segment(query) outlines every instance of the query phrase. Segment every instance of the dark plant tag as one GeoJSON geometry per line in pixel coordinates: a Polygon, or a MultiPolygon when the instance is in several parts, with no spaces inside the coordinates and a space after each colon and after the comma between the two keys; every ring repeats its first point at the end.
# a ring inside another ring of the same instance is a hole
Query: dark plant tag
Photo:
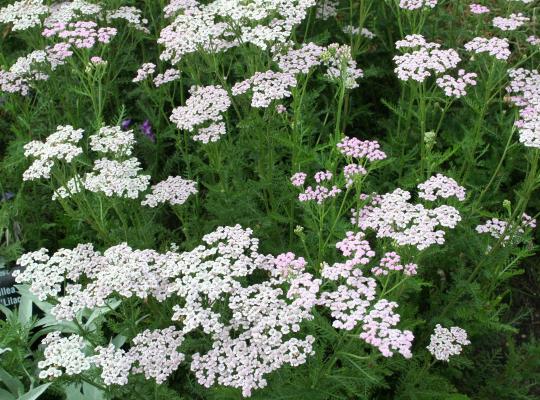
{"type": "Polygon", "coordinates": [[[0,304],[9,307],[15,307],[20,301],[21,297],[16,288],[15,285],[16,284],[15,279],[12,275],[12,270],[4,266],[2,261],[0,259],[0,304]]]}

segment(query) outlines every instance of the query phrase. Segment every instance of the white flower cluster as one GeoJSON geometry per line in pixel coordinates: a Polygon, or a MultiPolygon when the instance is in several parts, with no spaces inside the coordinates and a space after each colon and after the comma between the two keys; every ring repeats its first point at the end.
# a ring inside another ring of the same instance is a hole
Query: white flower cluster
{"type": "Polygon", "coordinates": [[[403,246],[409,245],[417,247],[419,250],[423,250],[434,244],[444,244],[445,231],[438,226],[453,229],[461,219],[459,212],[453,207],[445,205],[432,209],[426,209],[422,204],[410,204],[411,193],[398,188],[393,192],[372,198],[370,203],[358,212],[353,209],[352,223],[357,225],[364,231],[368,229],[375,230],[378,238],[390,238],[396,241],[398,245],[403,246]]]}
{"type": "Polygon", "coordinates": [[[111,153],[116,156],[128,156],[132,154],[133,148],[135,141],[134,135],[132,130],[123,130],[118,126],[104,126],[95,134],[94,134],[89,137],[90,141],[90,147],[93,151],[106,154],[111,153]]]}
{"type": "Polygon", "coordinates": [[[24,156],[36,158],[31,165],[23,174],[23,180],[34,180],[42,178],[49,178],[55,160],[63,160],[69,164],[74,158],[82,153],[82,149],[75,145],[82,139],[84,130],[80,129],[74,129],[71,125],[65,126],[58,126],[56,131],[47,138],[45,142],[35,141],[31,141],[24,146],[24,156]]]}
{"type": "Polygon", "coordinates": [[[160,182],[152,187],[152,192],[146,195],[145,200],[144,199],[140,205],[152,207],[156,207],[158,204],[167,202],[172,205],[180,205],[184,203],[190,195],[197,193],[196,182],[184,179],[179,176],[169,176],[165,181],[160,182]]]}
{"type": "Polygon", "coordinates": [[[467,51],[476,53],[477,54],[483,53],[485,52],[499,60],[505,61],[509,58],[511,54],[509,42],[507,38],[501,39],[502,38],[493,37],[489,39],[481,37],[474,37],[471,41],[467,42],[464,46],[467,51]]]}
{"type": "MultiPolygon", "coordinates": [[[[219,228],[214,232],[203,237],[204,244],[189,252],[181,253],[170,251],[164,254],[151,250],[133,250],[125,244],[111,247],[102,254],[84,245],[72,251],[62,249],[49,258],[44,251],[22,256],[18,263],[27,265],[27,270],[15,278],[20,282],[29,283],[31,291],[41,298],[56,297],[58,302],[51,312],[60,320],[72,320],[80,310],[104,307],[112,297],[145,299],[150,296],[161,302],[171,296],[179,296],[173,318],[182,322],[181,331],[171,327],[160,331],[145,331],[133,339],[131,350],[125,351],[110,346],[94,348],[96,356],[85,358],[83,363],[94,363],[102,368],[102,378],[106,384],[126,384],[129,373],[143,373],[147,379],[154,378],[158,383],[164,381],[185,358],[178,350],[186,335],[200,327],[214,340],[212,347],[206,354],[194,353],[191,368],[202,385],[209,386],[216,382],[224,385],[241,388],[244,395],[249,396],[252,390],[266,385],[265,375],[287,364],[294,366],[301,365],[312,352],[313,337],[297,338],[302,321],[312,318],[311,309],[315,304],[320,282],[301,269],[306,263],[290,257],[276,259],[258,253],[258,240],[251,237],[252,231],[236,226],[219,228]],[[245,287],[239,279],[251,275],[256,270],[267,271],[271,277],[268,281],[245,287]],[[232,313],[229,319],[223,319],[211,306],[216,301],[225,302],[232,313]],[[68,282],[62,295],[57,285],[60,276],[68,282]],[[291,265],[291,273],[282,273],[286,265],[291,265]],[[291,287],[286,293],[281,287],[286,283],[291,287]]],[[[71,366],[71,357],[64,361],[61,351],[56,359],[49,362],[52,366],[71,366]]],[[[72,340],[82,349],[82,344],[76,335],[72,340]]],[[[54,348],[49,353],[58,353],[54,348]]]]}
{"type": "Polygon", "coordinates": [[[75,0],[71,1],[65,1],[53,3],[50,7],[50,14],[45,21],[45,26],[52,26],[58,23],[62,23],[66,24],[71,21],[82,17],[93,16],[99,14],[102,10],[102,6],[83,0],[75,0]]]}
{"type": "Polygon", "coordinates": [[[439,0],[400,0],[399,5],[400,8],[408,10],[416,10],[422,8],[433,8],[437,5],[438,1],[439,0]]]}
{"type": "Polygon", "coordinates": [[[517,29],[522,26],[526,23],[530,21],[530,18],[526,17],[521,13],[516,14],[512,13],[508,18],[500,17],[495,17],[493,20],[493,26],[498,28],[504,31],[512,31],[517,29]]]}
{"type": "Polygon", "coordinates": [[[520,119],[514,123],[519,132],[519,141],[525,146],[529,147],[540,148],[540,74],[538,70],[530,70],[519,68],[509,70],[510,84],[507,90],[512,96],[511,99],[514,104],[519,107],[519,111],[520,119]]]}
{"type": "Polygon", "coordinates": [[[289,73],[275,72],[270,70],[263,72],[257,72],[250,78],[237,83],[232,87],[231,91],[234,97],[245,93],[250,89],[252,93],[252,97],[251,106],[257,108],[266,108],[275,100],[280,100],[291,96],[290,88],[296,87],[297,83],[296,79],[293,74],[289,73]]]}
{"type": "Polygon", "coordinates": [[[422,199],[430,201],[435,201],[439,198],[446,199],[453,196],[457,198],[460,201],[465,201],[466,189],[458,184],[454,179],[445,176],[441,174],[433,176],[423,183],[422,183],[417,186],[419,190],[418,195],[422,199]]]}
{"type": "Polygon", "coordinates": [[[35,26],[41,25],[41,16],[48,13],[49,9],[46,5],[44,5],[42,0],[21,0],[0,9],[0,23],[11,23],[13,31],[25,30],[35,26]]]}
{"type": "Polygon", "coordinates": [[[452,327],[449,329],[443,327],[439,324],[437,324],[435,329],[430,338],[430,343],[427,348],[430,353],[438,360],[448,362],[451,356],[458,355],[462,352],[462,346],[472,343],[467,339],[467,332],[459,327],[452,327]]]}
{"type": "Polygon", "coordinates": [[[273,58],[278,64],[279,68],[285,73],[296,74],[300,73],[307,74],[311,68],[315,67],[321,64],[321,56],[326,49],[313,43],[302,44],[302,46],[298,49],[290,49],[284,54],[278,54],[273,58]]]}
{"type": "Polygon", "coordinates": [[[24,96],[28,95],[30,90],[30,85],[32,82],[48,80],[49,76],[42,70],[50,63],[51,67],[58,61],[54,55],[54,48],[48,47],[46,51],[40,50],[33,51],[25,56],[19,57],[15,63],[7,70],[0,70],[0,89],[5,92],[10,93],[19,93],[24,96]]]}
{"type": "Polygon", "coordinates": [[[359,35],[364,37],[368,39],[374,39],[376,36],[376,34],[366,28],[362,28],[356,27],[352,25],[347,25],[343,27],[343,32],[352,35],[359,35]]]}
{"type": "Polygon", "coordinates": [[[77,176],[68,181],[66,185],[57,189],[53,196],[53,200],[60,198],[67,198],[76,193],[80,192],[83,188],[95,193],[102,193],[109,197],[115,196],[133,199],[137,198],[141,192],[145,191],[148,187],[150,182],[150,176],[146,175],[138,175],[141,170],[140,163],[136,158],[131,158],[123,161],[111,160],[104,158],[94,161],[93,171],[85,174],[84,176],[77,176]]]}
{"type": "Polygon", "coordinates": [[[333,17],[337,16],[338,13],[337,8],[339,5],[339,0],[320,0],[320,1],[316,8],[316,18],[319,19],[326,20],[333,17]]]}
{"type": "Polygon", "coordinates": [[[222,124],[223,118],[222,114],[230,107],[231,101],[226,91],[220,85],[212,86],[192,86],[189,91],[191,96],[187,100],[185,106],[181,106],[173,109],[170,119],[180,129],[185,129],[191,132],[197,129],[206,128],[200,125],[210,122],[210,125],[206,127],[212,129],[214,126],[214,131],[210,131],[199,132],[197,139],[204,141],[215,141],[218,139],[217,135],[225,134],[224,124],[222,124]]]}
{"type": "Polygon", "coordinates": [[[177,15],[173,22],[161,31],[158,43],[165,47],[160,56],[161,59],[177,63],[187,54],[202,50],[209,52],[219,52],[241,44],[251,43],[265,50],[270,45],[276,43],[285,43],[289,38],[294,27],[300,23],[307,16],[307,10],[315,4],[315,0],[217,0],[207,4],[187,2],[173,2],[166,11],[169,16],[180,10],[186,10],[183,14],[177,15]]]}
{"type": "Polygon", "coordinates": [[[356,61],[352,58],[350,46],[346,45],[341,45],[334,43],[329,45],[321,56],[322,61],[328,68],[326,75],[330,80],[335,80],[342,81],[346,89],[353,89],[358,87],[357,79],[363,77],[363,71],[357,67],[356,61]]]}
{"type": "Polygon", "coordinates": [[[61,337],[59,332],[51,332],[42,340],[42,344],[46,346],[44,353],[45,360],[38,362],[38,368],[41,370],[39,374],[39,379],[57,378],[64,374],[69,375],[77,375],[91,368],[91,358],[87,357],[82,351],[85,346],[84,339],[77,335],[72,335],[68,337],[61,337]]]}
{"type": "Polygon", "coordinates": [[[497,240],[502,238],[502,245],[503,247],[508,243],[514,239],[522,239],[518,236],[525,234],[525,229],[535,229],[537,220],[533,218],[525,213],[523,213],[521,217],[521,222],[517,226],[513,226],[507,221],[496,218],[492,218],[488,220],[483,224],[476,226],[475,230],[481,234],[486,233],[497,240]]]}
{"type": "Polygon", "coordinates": [[[117,9],[109,11],[106,16],[106,20],[110,22],[119,19],[124,20],[131,26],[146,33],[150,33],[149,29],[145,26],[148,24],[148,20],[142,17],[142,13],[140,9],[132,6],[123,6],[117,9]]]}
{"type": "Polygon", "coordinates": [[[427,42],[422,35],[407,35],[404,39],[396,42],[396,49],[413,51],[400,55],[396,55],[393,59],[396,64],[395,72],[400,80],[406,81],[413,80],[419,82],[423,82],[433,74],[441,74],[450,69],[455,68],[461,60],[457,52],[452,49],[444,50],[440,49],[440,45],[436,43],[427,42]]]}
{"type": "Polygon", "coordinates": [[[175,371],[184,360],[185,356],[178,351],[184,340],[184,336],[182,332],[176,330],[174,326],[155,331],[146,330],[136,336],[132,342],[133,346],[129,350],[127,357],[132,360],[133,364],[132,369],[132,373],[143,373],[146,379],[153,379],[159,384],[165,382],[169,375],[175,371]]]}

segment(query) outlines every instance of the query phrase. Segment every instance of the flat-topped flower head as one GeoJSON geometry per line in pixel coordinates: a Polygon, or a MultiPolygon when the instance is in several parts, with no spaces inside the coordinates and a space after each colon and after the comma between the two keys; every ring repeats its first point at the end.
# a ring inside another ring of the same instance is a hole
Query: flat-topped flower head
{"type": "Polygon", "coordinates": [[[446,199],[451,197],[455,197],[460,201],[465,201],[466,189],[458,184],[454,179],[445,176],[441,174],[438,174],[433,176],[426,181],[417,186],[419,191],[418,194],[420,198],[430,201],[435,201],[440,198],[446,199]]]}
{"type": "Polygon", "coordinates": [[[400,8],[407,10],[417,10],[423,8],[433,8],[437,5],[438,1],[439,0],[400,0],[399,5],[400,8]]]}
{"type": "Polygon", "coordinates": [[[167,203],[171,205],[179,205],[184,204],[191,195],[197,193],[196,182],[184,179],[179,176],[169,176],[167,179],[153,186],[152,187],[152,192],[146,195],[145,199],[140,204],[144,206],[155,207],[160,204],[167,203]]]}
{"type": "Polygon", "coordinates": [[[98,132],[89,137],[91,150],[99,153],[110,154],[117,156],[128,156],[132,154],[133,148],[135,141],[134,135],[132,130],[126,130],[119,126],[105,126],[100,128],[98,132]]]}
{"type": "Polygon", "coordinates": [[[468,345],[472,342],[468,340],[466,331],[459,327],[444,328],[439,324],[437,324],[435,329],[430,338],[430,343],[427,348],[430,353],[438,360],[448,362],[451,356],[458,355],[462,352],[462,346],[468,345]]]}
{"type": "Polygon", "coordinates": [[[359,159],[363,158],[371,162],[379,160],[383,160],[386,158],[386,154],[380,149],[380,144],[376,141],[363,141],[355,137],[349,137],[345,136],[337,145],[339,151],[344,155],[348,157],[359,159]]]}
{"type": "Polygon", "coordinates": [[[222,130],[225,126],[220,124],[223,120],[223,113],[227,111],[231,104],[231,101],[226,91],[219,85],[211,86],[192,86],[190,89],[190,96],[187,100],[185,106],[181,106],[173,109],[170,119],[180,129],[185,129],[191,132],[203,128],[215,125],[214,132],[199,132],[197,140],[205,142],[214,141],[223,134],[222,130]],[[209,126],[201,126],[209,123],[209,126]]]}
{"type": "Polygon", "coordinates": [[[56,160],[61,160],[69,163],[76,157],[82,153],[82,149],[76,145],[82,139],[84,130],[80,129],[75,129],[69,125],[64,126],[58,126],[56,131],[46,138],[45,142],[35,141],[31,141],[24,146],[24,156],[31,157],[36,159],[28,169],[23,174],[23,180],[34,180],[42,178],[49,178],[53,166],[56,160]]]}
{"type": "Polygon", "coordinates": [[[252,93],[252,97],[251,106],[257,108],[266,108],[275,100],[280,100],[291,96],[291,88],[296,87],[297,83],[295,76],[289,73],[269,71],[255,73],[251,78],[237,83],[232,88],[232,95],[237,96],[246,93],[249,89],[252,93]]]}
{"type": "Polygon", "coordinates": [[[42,0],[22,0],[6,6],[0,9],[0,23],[8,24],[12,24],[12,29],[15,31],[19,31],[26,30],[33,27],[41,25],[41,17],[49,12],[49,7],[44,4],[42,0]]]}
{"type": "Polygon", "coordinates": [[[477,53],[475,54],[487,53],[492,56],[499,60],[505,61],[510,57],[511,53],[509,47],[509,42],[506,38],[502,39],[501,38],[493,37],[489,39],[482,37],[477,37],[466,43],[464,47],[467,51],[477,53]]]}
{"type": "Polygon", "coordinates": [[[502,17],[495,17],[493,20],[493,26],[498,28],[504,31],[512,31],[517,29],[522,26],[526,23],[530,21],[530,18],[526,17],[521,13],[516,13],[518,14],[512,13],[508,18],[502,17]]]}

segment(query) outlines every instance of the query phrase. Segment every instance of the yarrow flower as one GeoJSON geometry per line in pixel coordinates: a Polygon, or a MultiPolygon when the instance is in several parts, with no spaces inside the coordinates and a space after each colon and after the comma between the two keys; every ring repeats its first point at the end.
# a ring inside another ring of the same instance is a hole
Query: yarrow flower
{"type": "Polygon", "coordinates": [[[332,17],[337,16],[337,8],[339,5],[339,0],[321,0],[316,9],[316,18],[319,19],[326,20],[332,17]]]}
{"type": "Polygon", "coordinates": [[[57,22],[44,29],[42,33],[43,36],[49,38],[56,36],[62,39],[66,40],[66,42],[78,48],[83,48],[90,49],[97,43],[108,44],[117,33],[117,29],[112,27],[98,27],[97,23],[93,21],[77,21],[68,23],[57,22]]]}
{"type": "Polygon", "coordinates": [[[447,177],[441,174],[438,174],[433,176],[423,183],[418,185],[418,196],[424,200],[435,201],[439,198],[443,198],[446,199],[450,197],[456,197],[460,202],[465,200],[466,191],[465,188],[461,186],[452,178],[447,177]]]}
{"type": "Polygon", "coordinates": [[[0,9],[0,23],[11,23],[13,31],[22,31],[42,24],[40,17],[48,13],[49,9],[46,5],[44,5],[42,0],[22,0],[6,6],[0,9]]]}
{"type": "Polygon", "coordinates": [[[509,49],[509,43],[506,38],[502,39],[495,37],[489,39],[481,37],[476,37],[464,45],[465,49],[470,52],[473,52],[477,54],[483,53],[485,52],[499,60],[505,61],[510,57],[511,53],[509,49]]]}
{"type": "MultiPolygon", "coordinates": [[[[372,197],[366,206],[360,210],[352,210],[353,215],[351,222],[359,227],[363,231],[370,229],[376,232],[377,237],[394,239],[399,246],[414,246],[419,250],[423,250],[435,244],[443,244],[445,233],[440,227],[453,229],[461,219],[459,212],[453,207],[445,205],[432,209],[426,209],[423,205],[408,203],[411,197],[410,193],[401,189],[397,189],[393,192],[372,197]]],[[[361,196],[362,199],[368,200],[368,196],[361,196]]]]}
{"type": "Polygon", "coordinates": [[[416,10],[422,8],[433,8],[437,5],[438,1],[439,0],[400,0],[399,5],[400,8],[408,10],[416,10]]]}
{"type": "Polygon", "coordinates": [[[462,352],[462,346],[468,345],[471,343],[467,337],[467,332],[463,329],[459,327],[452,327],[449,329],[443,327],[439,324],[437,324],[435,329],[430,338],[430,343],[427,347],[428,351],[438,360],[448,362],[451,356],[458,355],[462,352]]]}
{"type": "MultiPolygon", "coordinates": [[[[309,202],[314,201],[319,204],[321,204],[326,200],[337,196],[342,191],[335,185],[328,187],[320,184],[320,183],[331,180],[333,176],[331,172],[327,171],[319,171],[313,176],[317,184],[315,187],[309,186],[306,187],[303,192],[298,195],[299,202],[309,202]]],[[[300,171],[291,177],[291,182],[293,185],[298,187],[303,186],[306,178],[306,174],[300,171]]]]}
{"type": "Polygon", "coordinates": [[[152,187],[152,193],[146,195],[145,199],[140,204],[144,206],[155,207],[159,204],[167,202],[172,205],[182,205],[188,198],[190,196],[197,193],[196,182],[184,179],[178,176],[169,176],[167,179],[153,186],[152,187]]]}
{"type": "Polygon", "coordinates": [[[250,43],[265,50],[270,46],[277,43],[283,44],[287,42],[295,26],[301,23],[306,16],[309,8],[315,5],[315,0],[291,0],[284,3],[274,1],[254,2],[245,3],[237,1],[223,0],[217,0],[208,4],[196,3],[189,1],[176,1],[166,8],[167,15],[171,16],[176,15],[173,21],[161,31],[158,43],[164,47],[160,58],[176,64],[187,54],[199,51],[214,53],[221,52],[241,44],[250,43]]]}
{"type": "Polygon", "coordinates": [[[126,130],[119,126],[104,126],[95,134],[94,134],[89,137],[90,141],[90,147],[93,151],[105,154],[109,153],[118,156],[128,156],[132,154],[133,148],[135,141],[134,135],[132,130],[126,130]]]}
{"type": "Polygon", "coordinates": [[[493,20],[493,26],[498,28],[504,31],[512,31],[517,29],[522,26],[527,22],[530,21],[530,18],[526,17],[521,13],[516,14],[514,13],[507,18],[501,17],[495,17],[493,20]]]}
{"type": "Polygon", "coordinates": [[[353,89],[358,87],[357,79],[363,77],[363,71],[357,67],[356,61],[352,58],[350,46],[346,45],[341,45],[334,43],[329,45],[321,55],[322,63],[328,67],[325,76],[333,81],[341,81],[346,89],[353,89]]]}
{"type": "Polygon", "coordinates": [[[132,338],[128,352],[115,347],[92,347],[75,334],[63,339],[58,332],[50,334],[51,339],[45,341],[45,361],[40,364],[44,369],[42,377],[81,373],[94,365],[103,369],[101,375],[106,385],[115,384],[126,385],[130,374],[141,373],[161,384],[186,360],[181,348],[185,337],[193,331],[204,332],[212,339],[212,347],[204,353],[192,354],[191,368],[200,384],[208,387],[215,383],[242,389],[243,396],[249,396],[253,390],[266,386],[265,376],[283,365],[297,366],[306,362],[307,357],[313,353],[314,337],[299,334],[302,322],[313,318],[311,309],[317,304],[317,296],[321,282],[305,271],[306,262],[290,253],[275,257],[258,254],[258,240],[251,237],[252,231],[238,226],[222,227],[203,237],[203,244],[188,252],[180,253],[173,251],[159,253],[153,250],[135,250],[124,244],[109,248],[103,253],[97,252],[89,245],[81,245],[73,251],[62,249],[49,258],[44,251],[20,257],[19,264],[28,268],[15,278],[30,285],[30,290],[41,298],[54,297],[58,300],[51,313],[59,320],[73,320],[79,311],[106,306],[110,300],[137,297],[143,300],[150,296],[161,302],[172,296],[178,296],[172,318],[178,326],[155,330],[147,330],[132,338]],[[257,270],[269,273],[269,281],[246,286],[241,282],[257,270]],[[231,313],[224,319],[212,306],[216,300],[228,305],[231,313]],[[55,277],[53,290],[41,290],[47,287],[51,277],[55,277]],[[66,288],[56,290],[61,278],[66,288]],[[96,355],[85,356],[87,351],[96,355]],[[281,288],[286,283],[288,290],[281,288]]]}
{"type": "Polygon", "coordinates": [[[58,126],[56,131],[47,138],[45,142],[35,141],[31,141],[24,146],[24,156],[37,158],[23,174],[23,180],[34,180],[42,178],[49,178],[55,160],[62,160],[69,163],[76,157],[82,153],[82,148],[75,145],[83,138],[83,129],[75,129],[69,125],[64,126],[58,126]]]}
{"type": "Polygon", "coordinates": [[[181,76],[181,72],[176,69],[172,68],[171,69],[167,69],[164,73],[161,73],[156,76],[153,81],[156,87],[158,87],[164,84],[175,81],[175,80],[179,80],[181,76]]]}
{"type": "Polygon", "coordinates": [[[476,226],[476,232],[482,234],[487,233],[492,237],[498,240],[502,238],[502,245],[503,247],[514,239],[519,239],[519,235],[523,235],[525,233],[525,229],[532,229],[536,228],[536,220],[523,212],[520,224],[514,227],[516,231],[512,232],[512,227],[509,222],[498,218],[493,218],[488,220],[483,224],[476,226]]]}
{"type": "Polygon", "coordinates": [[[388,275],[390,271],[403,271],[405,275],[409,276],[416,275],[417,271],[417,265],[413,263],[409,263],[405,265],[401,265],[401,259],[400,255],[395,252],[389,252],[384,254],[383,258],[381,258],[379,265],[372,268],[371,271],[374,275],[379,276],[384,276],[388,275]]]}
{"type": "Polygon", "coordinates": [[[139,194],[147,189],[150,181],[150,176],[146,175],[138,175],[142,169],[139,162],[136,158],[131,158],[123,161],[111,160],[103,158],[94,162],[93,171],[85,174],[84,176],[77,176],[68,181],[66,185],[57,189],[54,194],[52,200],[67,198],[85,189],[95,193],[102,193],[108,197],[114,196],[133,199],[138,198],[139,194]]]}
{"type": "Polygon", "coordinates": [[[509,70],[510,84],[506,89],[511,95],[511,101],[520,108],[519,114],[520,118],[514,123],[519,132],[519,141],[525,146],[529,147],[540,148],[540,73],[536,70],[530,70],[519,68],[509,70]]]}
{"type": "Polygon", "coordinates": [[[486,6],[474,3],[472,4],[469,5],[469,6],[471,13],[476,14],[483,14],[491,12],[489,11],[491,10],[487,7],[486,6]]]}
{"type": "Polygon", "coordinates": [[[321,56],[325,50],[325,48],[310,42],[311,43],[302,44],[299,49],[290,49],[284,54],[278,54],[273,58],[278,64],[279,68],[285,73],[293,74],[297,74],[301,73],[306,74],[313,68],[321,64],[322,63],[321,56]]]}
{"type": "Polygon", "coordinates": [[[252,93],[252,97],[251,106],[257,108],[267,108],[273,100],[280,100],[291,96],[290,88],[296,87],[297,82],[295,76],[289,73],[275,72],[270,70],[268,71],[255,73],[251,78],[237,83],[232,87],[231,91],[234,97],[245,93],[250,89],[252,93]]]}
{"type": "Polygon", "coordinates": [[[364,158],[369,161],[372,162],[379,160],[383,160],[386,158],[386,154],[380,149],[380,144],[376,141],[363,141],[355,137],[351,138],[346,136],[337,145],[340,152],[344,155],[348,157],[360,159],[364,158]]]}
{"type": "Polygon", "coordinates": [[[376,37],[375,33],[371,32],[369,29],[356,27],[352,25],[347,25],[343,27],[343,32],[352,35],[359,35],[364,37],[368,39],[373,39],[376,37]]]}
{"type": "Polygon", "coordinates": [[[156,69],[156,65],[152,63],[145,63],[141,65],[141,67],[137,70],[137,74],[135,78],[133,78],[132,82],[136,82],[134,83],[140,82],[146,79],[154,74],[156,69]]]}
{"type": "Polygon", "coordinates": [[[42,340],[42,344],[46,346],[44,353],[45,360],[38,363],[38,368],[41,370],[39,374],[39,379],[45,379],[53,377],[57,378],[64,374],[71,376],[79,374],[91,368],[91,358],[86,356],[82,350],[85,346],[84,339],[77,335],[72,335],[68,337],[61,337],[59,332],[51,332],[42,340]]]}
{"type": "Polygon", "coordinates": [[[192,86],[190,89],[190,96],[187,100],[185,106],[181,106],[173,109],[170,119],[180,129],[185,129],[191,132],[198,129],[200,134],[193,139],[205,142],[218,140],[216,139],[225,133],[222,114],[230,107],[231,101],[226,91],[222,87],[218,86],[192,86]],[[213,132],[206,131],[200,132],[201,128],[214,129],[213,132]],[[211,123],[206,127],[200,126],[207,123],[211,123]]]}
{"type": "Polygon", "coordinates": [[[427,42],[423,36],[419,35],[408,35],[402,40],[396,42],[396,49],[413,51],[401,55],[396,55],[393,59],[396,64],[395,72],[400,80],[406,81],[413,80],[418,82],[422,82],[433,74],[441,74],[450,69],[455,68],[461,60],[458,54],[454,49],[442,50],[439,44],[427,42]]]}
{"type": "Polygon", "coordinates": [[[476,82],[477,74],[475,73],[466,73],[466,71],[461,68],[458,72],[458,78],[449,75],[445,75],[437,79],[436,82],[437,86],[444,90],[446,96],[459,98],[467,94],[466,89],[468,85],[472,86],[476,86],[477,80],[476,82]]]}

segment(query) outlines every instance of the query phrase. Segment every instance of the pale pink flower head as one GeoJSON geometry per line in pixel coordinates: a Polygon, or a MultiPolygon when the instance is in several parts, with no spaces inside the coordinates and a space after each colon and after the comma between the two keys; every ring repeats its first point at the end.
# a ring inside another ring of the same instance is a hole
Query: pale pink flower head
{"type": "Polygon", "coordinates": [[[487,7],[486,6],[474,3],[472,4],[469,5],[469,6],[471,13],[479,15],[479,14],[483,14],[491,12],[489,11],[491,10],[487,7]]]}

